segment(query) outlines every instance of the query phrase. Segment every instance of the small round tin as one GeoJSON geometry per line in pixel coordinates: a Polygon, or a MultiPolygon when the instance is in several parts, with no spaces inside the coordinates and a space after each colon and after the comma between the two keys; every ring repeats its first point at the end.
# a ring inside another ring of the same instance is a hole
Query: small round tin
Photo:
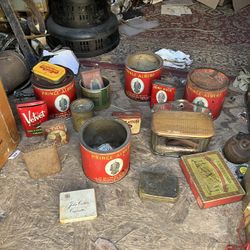
{"type": "Polygon", "coordinates": [[[152,81],[160,78],[163,65],[163,61],[161,57],[153,53],[149,52],[140,52],[128,56],[125,63],[125,92],[128,97],[135,100],[140,101],[149,101],[151,95],[152,81]]]}
{"type": "Polygon", "coordinates": [[[79,132],[80,128],[84,123],[85,121],[94,116],[94,111],[93,113],[94,108],[94,104],[92,100],[85,98],[81,99],[78,99],[72,102],[70,106],[71,113],[73,126],[76,131],[79,132]]]}
{"type": "Polygon", "coordinates": [[[85,97],[91,99],[94,103],[94,110],[98,111],[101,110],[105,109],[109,107],[111,103],[110,96],[110,84],[109,80],[103,77],[102,77],[104,85],[104,88],[98,89],[89,89],[84,87],[82,82],[80,81],[79,83],[82,90],[82,94],[84,98],[85,97]]]}

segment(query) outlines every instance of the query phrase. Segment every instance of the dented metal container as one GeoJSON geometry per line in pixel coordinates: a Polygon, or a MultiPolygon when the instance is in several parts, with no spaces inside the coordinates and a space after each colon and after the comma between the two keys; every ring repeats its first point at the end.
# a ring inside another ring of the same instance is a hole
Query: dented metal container
{"type": "Polygon", "coordinates": [[[229,78],[223,73],[215,69],[209,68],[199,68],[190,71],[188,75],[185,93],[185,99],[193,103],[202,107],[210,108],[212,114],[212,118],[215,119],[219,116],[224,102],[225,97],[227,93],[229,82],[229,78]]]}
{"type": "Polygon", "coordinates": [[[202,152],[206,150],[210,141],[214,134],[214,128],[212,119],[207,115],[203,113],[197,112],[173,111],[160,110],[154,113],[153,114],[151,127],[152,131],[151,138],[151,146],[154,153],[161,155],[175,156],[177,157],[184,154],[190,154],[195,153],[202,152]]]}

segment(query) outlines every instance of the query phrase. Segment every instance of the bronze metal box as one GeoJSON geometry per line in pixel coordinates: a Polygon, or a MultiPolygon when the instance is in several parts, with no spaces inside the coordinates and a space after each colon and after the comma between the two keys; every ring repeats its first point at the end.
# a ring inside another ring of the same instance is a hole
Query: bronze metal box
{"type": "Polygon", "coordinates": [[[190,154],[195,153],[202,152],[206,150],[210,140],[214,134],[214,128],[212,119],[207,115],[203,113],[195,112],[175,111],[171,111],[161,110],[153,113],[151,128],[152,126],[151,142],[151,146],[154,153],[162,155],[173,156],[177,157],[184,154],[190,154]]]}

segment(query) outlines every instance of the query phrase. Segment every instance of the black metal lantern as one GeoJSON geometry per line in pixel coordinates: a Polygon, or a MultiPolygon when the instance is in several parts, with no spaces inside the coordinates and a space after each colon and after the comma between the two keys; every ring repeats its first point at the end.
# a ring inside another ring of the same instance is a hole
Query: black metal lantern
{"type": "Polygon", "coordinates": [[[99,55],[114,49],[119,43],[120,38],[118,28],[118,22],[116,16],[110,11],[108,2],[104,0],[52,0],[50,3],[50,16],[47,20],[47,28],[49,35],[47,39],[49,45],[54,48],[60,44],[71,48],[78,57],[90,57],[99,55]]]}

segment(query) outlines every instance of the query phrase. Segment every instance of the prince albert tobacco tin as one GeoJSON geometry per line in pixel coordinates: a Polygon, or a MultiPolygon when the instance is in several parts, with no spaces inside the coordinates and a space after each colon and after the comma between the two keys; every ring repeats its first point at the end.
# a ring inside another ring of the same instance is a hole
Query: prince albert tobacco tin
{"type": "Polygon", "coordinates": [[[151,93],[152,81],[160,78],[163,65],[163,61],[161,57],[153,53],[149,52],[139,52],[128,56],[125,63],[125,92],[128,97],[135,100],[140,101],[149,101],[150,99],[151,93]]]}
{"type": "Polygon", "coordinates": [[[38,100],[42,100],[46,102],[48,109],[50,118],[69,117],[70,115],[70,111],[69,107],[71,102],[76,99],[76,90],[74,76],[73,72],[69,69],[64,67],[51,64],[47,62],[39,62],[33,69],[33,73],[31,77],[31,81],[35,96],[38,100]]]}

